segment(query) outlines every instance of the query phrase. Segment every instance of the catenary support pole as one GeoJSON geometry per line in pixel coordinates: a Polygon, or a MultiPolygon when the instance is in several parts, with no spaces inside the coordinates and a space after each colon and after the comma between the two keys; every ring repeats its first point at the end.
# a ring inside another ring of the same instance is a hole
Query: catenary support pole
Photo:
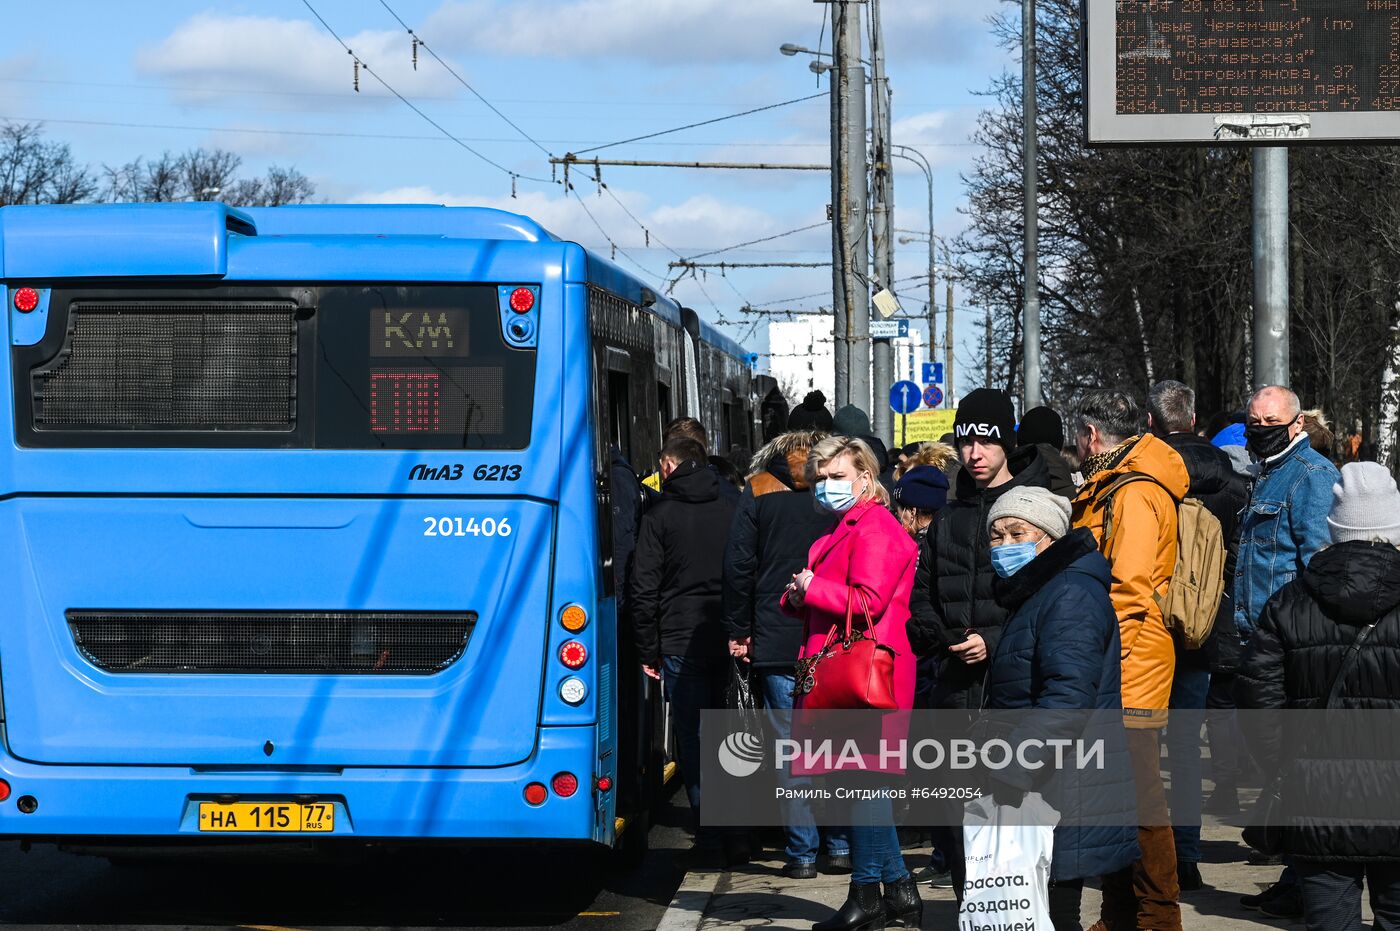
{"type": "Polygon", "coordinates": [[[1253,372],[1255,385],[1289,385],[1289,228],[1288,149],[1281,146],[1264,146],[1253,149],[1253,253],[1254,275],[1253,338],[1253,372]]]}
{"type": "Polygon", "coordinates": [[[833,411],[845,405],[849,397],[849,361],[847,288],[849,278],[844,244],[847,228],[845,220],[846,174],[846,140],[844,128],[847,117],[849,89],[845,78],[843,32],[848,22],[846,0],[837,0],[832,6],[832,50],[833,70],[829,71],[830,95],[831,220],[833,285],[833,348],[834,386],[833,411]]]}
{"type": "Polygon", "coordinates": [[[865,90],[866,78],[861,62],[860,4],[842,0],[832,8],[838,52],[836,86],[840,104],[841,171],[836,200],[835,226],[839,229],[839,255],[834,258],[842,274],[836,285],[845,307],[844,333],[838,333],[838,405],[853,404],[868,412],[871,408],[871,362],[869,328],[867,181],[865,90]],[[846,392],[843,399],[840,384],[842,347],[845,355],[846,392]]]}
{"type": "Polygon", "coordinates": [[[952,277],[951,254],[945,246],[945,258],[949,268],[945,271],[946,291],[946,317],[944,333],[945,347],[945,369],[944,374],[945,406],[950,409],[954,408],[955,400],[954,361],[954,285],[952,277]]]}
{"type": "MultiPolygon", "coordinates": [[[[872,139],[873,216],[872,229],[875,273],[881,287],[894,289],[894,216],[891,123],[891,100],[885,68],[885,58],[879,0],[870,0],[869,9],[872,79],[870,91],[872,139]]],[[[872,426],[876,436],[886,443],[894,441],[893,413],[887,401],[893,380],[893,347],[890,339],[881,339],[873,342],[872,426]]]]}
{"type": "Polygon", "coordinates": [[[1041,372],[1040,307],[1038,291],[1038,196],[1036,118],[1036,43],[1035,0],[1023,0],[1023,127],[1024,242],[1023,369],[1023,412],[1041,404],[1041,372]]]}

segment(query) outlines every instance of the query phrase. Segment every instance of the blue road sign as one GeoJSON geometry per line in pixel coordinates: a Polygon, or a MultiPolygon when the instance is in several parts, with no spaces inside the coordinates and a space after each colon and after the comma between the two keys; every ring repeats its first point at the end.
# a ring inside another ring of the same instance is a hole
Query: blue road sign
{"type": "Polygon", "coordinates": [[[922,366],[922,381],[927,384],[942,384],[944,380],[943,375],[944,364],[940,362],[925,362],[922,366]]]}
{"type": "Polygon", "coordinates": [[[924,405],[930,408],[936,409],[942,405],[944,398],[944,394],[941,388],[938,384],[929,384],[925,389],[922,396],[924,405]]]}
{"type": "Polygon", "coordinates": [[[897,382],[891,387],[890,396],[890,404],[893,411],[898,414],[908,414],[917,410],[921,402],[923,391],[917,383],[905,380],[897,382]]]}

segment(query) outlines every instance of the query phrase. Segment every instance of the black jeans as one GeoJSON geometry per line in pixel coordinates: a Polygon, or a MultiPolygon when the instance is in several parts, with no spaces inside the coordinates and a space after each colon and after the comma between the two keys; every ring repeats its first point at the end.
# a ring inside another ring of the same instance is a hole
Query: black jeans
{"type": "Polygon", "coordinates": [[[697,823],[697,833],[708,835],[713,832],[698,832],[701,797],[700,773],[701,769],[700,727],[702,710],[725,708],[725,690],[728,684],[731,660],[727,657],[690,657],[678,655],[664,655],[662,667],[663,685],[672,716],[678,760],[689,803],[697,823]]]}
{"type": "Polygon", "coordinates": [[[1294,866],[1298,875],[1303,897],[1307,931],[1363,931],[1361,897],[1363,882],[1369,887],[1371,905],[1374,915],[1373,931],[1400,931],[1400,862],[1351,863],[1295,861],[1294,866]]]}
{"type": "Polygon", "coordinates": [[[1051,882],[1049,890],[1049,910],[1053,931],[1083,931],[1081,916],[1081,902],[1084,879],[1051,882]]]}
{"type": "Polygon", "coordinates": [[[1217,786],[1237,787],[1244,761],[1241,757],[1244,739],[1235,716],[1235,705],[1233,695],[1235,676],[1234,672],[1216,672],[1211,675],[1206,701],[1206,717],[1208,740],[1211,756],[1211,778],[1217,786]]]}

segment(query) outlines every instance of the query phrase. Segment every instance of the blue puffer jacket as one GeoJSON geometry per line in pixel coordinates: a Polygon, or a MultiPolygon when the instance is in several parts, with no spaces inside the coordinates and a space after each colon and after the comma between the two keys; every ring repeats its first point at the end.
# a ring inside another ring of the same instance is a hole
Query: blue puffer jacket
{"type": "MultiPolygon", "coordinates": [[[[1105,738],[1105,765],[1068,778],[1055,775],[1049,767],[1035,772],[1007,770],[1000,775],[1010,784],[1040,792],[1051,806],[1060,811],[1064,825],[1055,829],[1051,879],[1059,881],[1103,875],[1125,867],[1139,856],[1132,770],[1121,720],[1119,627],[1109,596],[1110,566],[1098,552],[1092,532],[1082,528],[1057,541],[1009,579],[997,579],[996,600],[1014,612],[1005,625],[988,670],[985,707],[991,709],[1095,710],[1109,713],[1094,715],[1090,739],[1105,738]]],[[[1046,740],[1055,723],[1040,713],[1027,726],[1032,735],[1046,740]]],[[[1090,715],[1065,715],[1064,726],[1084,728],[1090,715]]],[[[1082,735],[1055,733],[1057,737],[1082,735]]]]}

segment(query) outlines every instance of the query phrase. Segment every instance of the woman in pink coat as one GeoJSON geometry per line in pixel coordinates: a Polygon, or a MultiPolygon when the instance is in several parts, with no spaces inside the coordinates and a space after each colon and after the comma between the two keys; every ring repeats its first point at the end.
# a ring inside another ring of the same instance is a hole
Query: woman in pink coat
{"type": "MultiPolygon", "coordinates": [[[[879,642],[895,651],[893,692],[899,709],[912,709],[915,684],[915,661],[905,630],[917,556],[916,546],[888,508],[888,496],[877,477],[879,470],[871,449],[859,439],[835,436],[815,444],[807,461],[807,477],[821,506],[842,516],[835,526],[811,546],[807,567],[795,576],[783,598],[784,608],[805,619],[803,658],[818,654],[835,624],[843,629],[851,597],[863,595],[879,642]]],[[[847,900],[834,916],[813,926],[815,931],[860,931],[873,927],[919,925],[922,903],[901,855],[890,800],[886,797],[853,802],[850,838],[853,875],[847,900]]],[[[881,734],[889,747],[907,738],[907,715],[896,713],[884,717],[881,734]]],[[[859,599],[854,611],[856,625],[864,626],[859,599]]],[[[877,760],[867,755],[867,766],[876,768],[877,760]]]]}

